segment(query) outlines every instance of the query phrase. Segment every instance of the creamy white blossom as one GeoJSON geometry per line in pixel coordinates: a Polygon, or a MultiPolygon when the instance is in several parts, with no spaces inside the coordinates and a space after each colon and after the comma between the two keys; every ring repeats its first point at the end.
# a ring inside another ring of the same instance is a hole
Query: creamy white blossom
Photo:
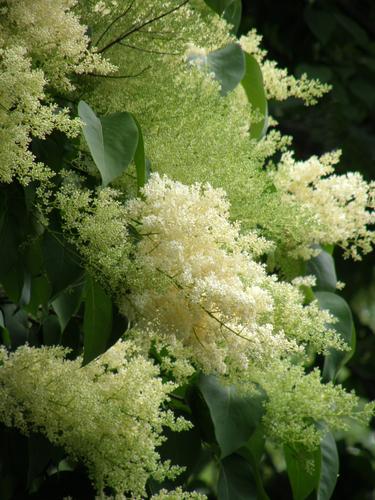
{"type": "Polygon", "coordinates": [[[159,371],[151,362],[138,354],[132,343],[120,341],[101,357],[86,366],[81,366],[81,358],[72,361],[65,358],[67,351],[61,347],[48,347],[34,348],[22,345],[13,354],[1,349],[0,372],[0,420],[7,426],[17,427],[24,435],[34,431],[43,433],[52,443],[63,447],[70,457],[83,461],[87,467],[91,478],[99,492],[107,485],[119,492],[130,491],[136,496],[144,495],[146,482],[151,475],[160,481],[163,477],[174,477],[179,471],[179,467],[172,467],[167,463],[161,463],[156,447],[163,442],[162,431],[164,425],[178,431],[190,426],[184,419],[175,419],[171,413],[161,407],[168,399],[167,395],[173,388],[172,383],[163,384],[158,376],[159,371]]]}
{"type": "Polygon", "coordinates": [[[284,199],[292,199],[298,201],[315,214],[316,222],[311,228],[311,243],[337,244],[343,247],[348,255],[358,259],[361,252],[367,253],[371,250],[374,237],[371,227],[375,220],[374,209],[374,186],[367,184],[359,173],[348,173],[344,175],[334,175],[333,165],[339,161],[340,152],[329,153],[321,157],[312,157],[305,161],[296,161],[291,153],[287,152],[283,156],[277,168],[272,174],[272,178],[277,188],[284,192],[284,199]]]}

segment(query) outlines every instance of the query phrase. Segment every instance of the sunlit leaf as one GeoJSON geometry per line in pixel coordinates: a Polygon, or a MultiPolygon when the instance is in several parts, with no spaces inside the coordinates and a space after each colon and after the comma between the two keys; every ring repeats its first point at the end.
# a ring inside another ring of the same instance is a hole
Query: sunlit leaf
{"type": "Polygon", "coordinates": [[[103,186],[107,186],[112,181],[123,173],[133,159],[137,148],[139,135],[137,126],[131,114],[126,112],[119,112],[106,116],[98,117],[87,103],[80,101],[78,108],[79,116],[84,123],[83,129],[83,133],[94,161],[100,172],[103,186]]]}
{"type": "Polygon", "coordinates": [[[202,70],[213,75],[215,79],[219,81],[221,86],[221,95],[225,96],[239,84],[245,75],[245,61],[244,54],[238,43],[231,43],[223,48],[211,52],[206,55],[193,53],[188,56],[188,62],[195,65],[202,70]]]}

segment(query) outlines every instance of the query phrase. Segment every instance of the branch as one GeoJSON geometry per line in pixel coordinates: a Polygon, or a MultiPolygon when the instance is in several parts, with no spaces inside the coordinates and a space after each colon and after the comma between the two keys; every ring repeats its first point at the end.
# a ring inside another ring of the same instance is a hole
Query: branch
{"type": "MultiPolygon", "coordinates": [[[[210,317],[214,320],[223,328],[224,328],[230,332],[246,341],[251,342],[251,339],[242,335],[237,331],[232,328],[225,323],[213,313],[206,308],[202,304],[198,304],[201,309],[210,317]]],[[[172,277],[170,275],[159,268],[156,268],[156,270],[171,280],[174,285],[180,290],[184,291],[184,287],[179,283],[172,277]]],[[[195,330],[193,327],[193,332],[199,342],[199,340],[195,330]]],[[[189,300],[189,296],[184,293],[186,299],[189,300]]]]}
{"type": "Polygon", "coordinates": [[[188,3],[190,0],[185,0],[177,6],[170,10],[163,13],[156,17],[144,22],[140,25],[132,28],[115,39],[107,44],[107,45],[98,51],[98,53],[102,53],[132,34],[138,31],[146,26],[159,20],[169,15],[178,10],[188,3]]]}
{"type": "Polygon", "coordinates": [[[165,52],[147,49],[139,47],[129,44],[121,42],[117,42],[121,45],[125,47],[129,48],[148,53],[153,54],[162,55],[166,55],[177,56],[181,55],[181,53],[175,52],[165,52]]]}
{"type": "Polygon", "coordinates": [[[126,10],[121,14],[114,19],[107,27],[99,37],[96,43],[94,44],[97,46],[106,34],[113,26],[114,24],[122,18],[126,16],[133,6],[135,1],[136,0],[132,0],[130,4],[126,10]]]}
{"type": "Polygon", "coordinates": [[[139,73],[131,75],[104,75],[92,73],[88,73],[87,76],[99,77],[104,78],[120,79],[127,78],[131,78],[136,77],[141,75],[149,69],[152,67],[150,66],[146,66],[148,67],[143,68],[139,73]]]}

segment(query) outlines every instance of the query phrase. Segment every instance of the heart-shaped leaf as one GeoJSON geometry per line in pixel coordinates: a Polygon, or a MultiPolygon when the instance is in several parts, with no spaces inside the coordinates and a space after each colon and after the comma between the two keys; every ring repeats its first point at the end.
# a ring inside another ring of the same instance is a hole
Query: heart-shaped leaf
{"type": "Polygon", "coordinates": [[[226,386],[220,383],[216,377],[212,376],[201,375],[198,382],[199,389],[209,409],[212,421],[214,426],[215,436],[221,450],[221,456],[226,457],[246,444],[248,440],[257,427],[264,412],[263,404],[264,398],[264,394],[256,394],[252,396],[247,396],[239,395],[234,386],[226,386]]]}
{"type": "Polygon", "coordinates": [[[198,53],[192,53],[187,57],[188,62],[195,65],[202,70],[213,74],[215,79],[219,81],[221,86],[221,95],[225,96],[239,84],[245,75],[245,63],[244,54],[238,43],[232,43],[222,48],[211,52],[206,55],[198,53]]]}
{"type": "Polygon", "coordinates": [[[106,116],[98,117],[86,102],[80,101],[78,108],[78,112],[79,116],[84,123],[83,129],[83,133],[93,159],[100,172],[102,179],[102,185],[106,186],[112,181],[123,173],[133,159],[137,148],[139,136],[138,127],[130,113],[124,112],[119,112],[106,116]]]}

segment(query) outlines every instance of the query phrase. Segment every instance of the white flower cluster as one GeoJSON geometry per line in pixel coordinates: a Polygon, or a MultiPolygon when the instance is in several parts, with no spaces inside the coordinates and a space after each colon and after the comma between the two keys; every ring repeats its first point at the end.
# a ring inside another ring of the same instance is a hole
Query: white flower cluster
{"type": "MultiPolygon", "coordinates": [[[[206,500],[207,496],[196,492],[189,492],[183,491],[181,487],[177,487],[175,490],[169,491],[162,489],[158,493],[151,496],[151,500],[206,500]]],[[[127,500],[129,497],[121,494],[120,495],[112,496],[101,495],[94,500],[127,500]]],[[[67,497],[62,500],[74,500],[70,497],[67,497]]]]}
{"type": "MultiPolygon", "coordinates": [[[[108,16],[94,16],[92,10],[97,2],[87,0],[79,8],[84,19],[93,26],[94,38],[119,69],[119,74],[138,75],[130,79],[104,78],[86,92],[85,98],[98,113],[129,111],[135,114],[143,130],[147,154],[155,170],[185,184],[208,182],[215,187],[224,187],[231,202],[231,218],[240,220],[245,230],[261,228],[263,235],[275,242],[283,254],[311,256],[311,228],[317,226],[317,231],[328,231],[324,221],[317,217],[315,211],[296,197],[284,197],[282,189],[277,189],[268,176],[265,167],[275,152],[285,151],[291,139],[272,129],[259,142],[252,141],[249,132],[256,115],[239,86],[224,98],[219,94],[220,83],[195,66],[205,65],[207,54],[234,41],[228,33],[228,25],[218,16],[211,16],[199,1],[192,9],[189,3],[169,16],[161,17],[163,13],[177,6],[178,2],[135,1],[125,16],[121,17],[120,3],[108,16]],[[135,26],[134,31],[123,39],[121,44],[111,43],[127,31],[129,26],[135,26]],[[139,29],[135,28],[153,18],[158,20],[139,29]],[[223,122],[227,126],[223,134],[223,122]]],[[[240,40],[242,48],[256,58],[261,67],[267,98],[282,100],[294,96],[311,105],[330,88],[305,76],[297,79],[267,59],[265,51],[260,48],[261,37],[252,31],[240,40]]],[[[345,240],[346,236],[336,230],[336,243],[345,240]]],[[[356,218],[357,231],[363,231],[363,220],[356,218]]],[[[356,183],[356,179],[348,178],[348,183],[356,183]]],[[[121,185],[126,189],[126,178],[121,185]]]]}
{"type": "Polygon", "coordinates": [[[332,383],[322,384],[320,370],[316,369],[307,374],[301,365],[289,363],[284,360],[275,360],[262,370],[253,371],[251,378],[261,384],[268,396],[265,406],[266,412],[263,421],[267,434],[277,443],[287,443],[292,446],[302,446],[314,450],[319,446],[321,434],[313,422],[325,423],[332,430],[341,429],[347,431],[355,420],[365,425],[374,413],[374,404],[361,405],[353,392],[347,392],[340,386],[332,383]]]}
{"type": "Polygon", "coordinates": [[[168,463],[162,463],[155,448],[163,442],[162,428],[166,426],[178,431],[189,427],[189,423],[182,419],[175,420],[171,412],[161,409],[173,387],[171,383],[163,384],[158,375],[158,369],[149,361],[139,355],[130,343],[120,341],[102,356],[88,365],[82,367],[80,358],[73,361],[65,359],[67,352],[63,347],[49,347],[35,348],[24,346],[9,354],[2,348],[0,363],[0,419],[5,425],[15,427],[25,434],[35,431],[44,433],[51,442],[64,448],[70,457],[81,460],[86,464],[91,478],[100,492],[107,485],[119,492],[130,491],[136,497],[144,495],[146,482],[151,475],[160,481],[165,477],[174,477],[180,470],[176,467],[170,467],[168,463]]]}
{"type": "Polygon", "coordinates": [[[336,337],[326,329],[325,323],[333,320],[328,315],[320,311],[315,303],[303,308],[303,297],[295,287],[266,274],[264,267],[252,258],[265,250],[265,241],[255,235],[241,236],[239,224],[229,222],[229,206],[223,191],[200,185],[187,186],[153,173],[140,198],[130,200],[126,207],[129,221],[133,221],[141,238],[136,249],[136,267],[134,278],[128,276],[127,286],[131,292],[124,296],[123,306],[128,315],[134,313],[140,329],[144,328],[169,343],[181,342],[185,347],[185,356],[189,355],[203,370],[228,374],[244,372],[251,363],[261,367],[271,360],[300,352],[297,342],[302,344],[311,343],[319,350],[325,350],[330,345],[339,345],[336,337]]]}
{"type": "Polygon", "coordinates": [[[0,48],[0,119],[1,123],[0,132],[0,181],[10,183],[15,175],[22,183],[26,184],[32,179],[42,181],[46,181],[51,173],[40,163],[34,162],[34,157],[29,148],[31,137],[43,138],[55,129],[61,130],[71,136],[79,134],[79,121],[71,120],[65,111],[58,112],[56,105],[43,103],[45,98],[44,89],[46,82],[43,72],[39,69],[32,69],[26,50],[18,46],[5,49],[0,48]]]}
{"type": "Polygon", "coordinates": [[[239,39],[243,50],[253,55],[258,61],[261,67],[266,92],[269,99],[275,99],[279,101],[285,100],[289,97],[295,97],[303,100],[305,104],[310,105],[316,104],[319,98],[330,90],[330,86],[322,83],[317,80],[309,79],[305,73],[298,79],[288,73],[286,69],[278,67],[277,63],[266,58],[267,52],[259,47],[263,38],[253,30],[239,39]]]}
{"type": "Polygon", "coordinates": [[[70,11],[76,4],[76,0],[5,0],[6,5],[0,13],[0,181],[9,183],[16,176],[24,185],[33,180],[45,182],[52,173],[41,163],[36,162],[29,148],[32,137],[43,139],[54,130],[65,132],[68,136],[79,135],[79,120],[70,118],[68,110],[59,108],[46,93],[47,86],[61,92],[65,92],[74,88],[71,78],[73,73],[80,74],[95,71],[104,75],[115,68],[89,47],[90,40],[86,34],[86,27],[80,24],[79,19],[70,11]]]}
{"type": "Polygon", "coordinates": [[[89,48],[90,40],[86,33],[86,26],[82,25],[73,11],[77,0],[22,0],[7,0],[7,14],[0,18],[1,34],[7,45],[15,44],[27,48],[29,56],[43,71],[49,84],[60,90],[72,90],[74,87],[71,81],[71,73],[81,74],[95,71],[104,74],[111,71],[115,68],[96,53],[95,48],[89,48]]]}
{"type": "Polygon", "coordinates": [[[374,205],[375,188],[373,184],[367,184],[359,173],[349,173],[345,175],[333,175],[333,165],[338,162],[340,154],[336,152],[317,157],[312,157],[305,161],[295,161],[291,152],[286,152],[282,157],[277,169],[271,174],[276,187],[283,193],[286,200],[291,199],[297,201],[315,214],[317,223],[311,227],[311,243],[322,244],[337,244],[344,248],[347,256],[360,259],[360,252],[367,253],[371,251],[374,235],[370,227],[375,222],[374,205]]]}

